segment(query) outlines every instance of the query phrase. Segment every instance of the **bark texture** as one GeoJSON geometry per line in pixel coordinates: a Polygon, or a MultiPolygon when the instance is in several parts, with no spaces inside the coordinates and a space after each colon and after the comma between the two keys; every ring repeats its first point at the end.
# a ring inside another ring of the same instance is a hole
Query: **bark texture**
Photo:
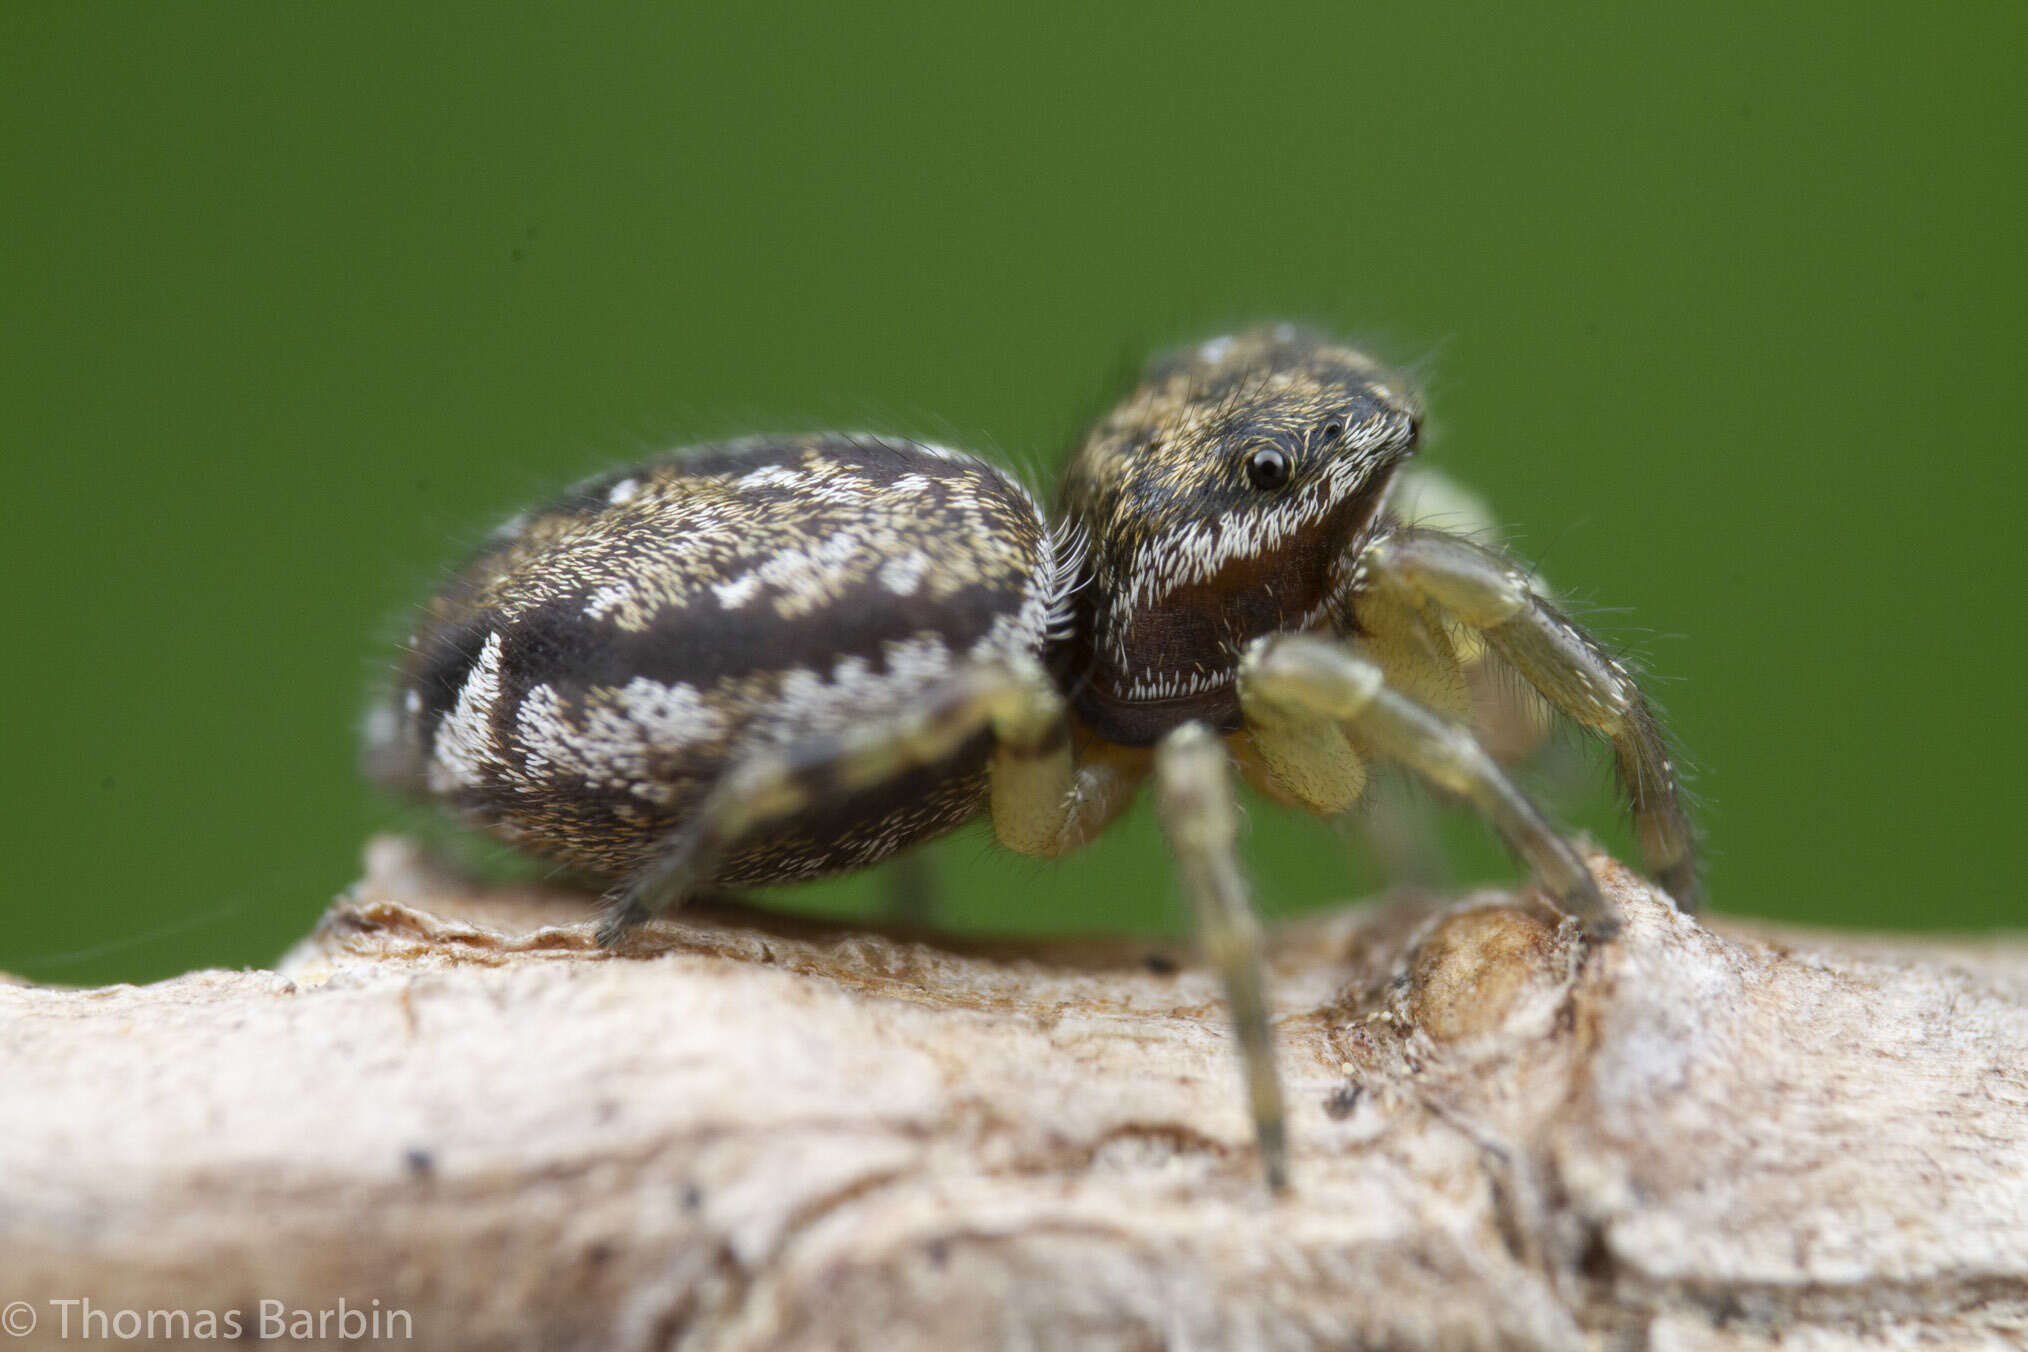
{"type": "Polygon", "coordinates": [[[1508,896],[1371,906],[1288,927],[1275,937],[1272,987],[1297,1177],[1290,1198],[1263,1194],[1215,981],[1175,952],[1144,945],[933,945],[737,912],[658,921],[625,953],[600,953],[582,895],[529,889],[488,893],[434,874],[402,841],[375,844],[366,878],[275,971],[202,971],[144,988],[81,990],[0,984],[0,1302],[27,1301],[53,1344],[58,1300],[88,1298],[97,1310],[238,1310],[403,1309],[425,1347],[809,1348],[2003,1348],[2028,1344],[2028,944],[1876,939],[1691,922],[1609,858],[1591,862],[1629,924],[1618,943],[1590,952],[1541,908],[1508,896]]]}

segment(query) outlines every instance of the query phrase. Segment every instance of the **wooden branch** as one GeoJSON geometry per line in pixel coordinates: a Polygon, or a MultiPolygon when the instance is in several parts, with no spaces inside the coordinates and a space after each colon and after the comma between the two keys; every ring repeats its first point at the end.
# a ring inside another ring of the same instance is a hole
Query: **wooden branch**
{"type": "Polygon", "coordinates": [[[1172,951],[1137,944],[934,946],[743,913],[659,921],[624,955],[598,952],[583,896],[531,889],[487,894],[433,874],[402,841],[376,842],[366,879],[276,971],[197,972],[149,987],[82,990],[0,984],[0,1303],[26,1301],[45,1339],[92,1311],[234,1311],[252,1333],[266,1310],[369,1313],[426,1347],[957,1348],[961,1346],[1534,1348],[2009,1347],[2028,1339],[2028,944],[1867,939],[1688,921],[1610,859],[1592,863],[1630,923],[1618,943],[1588,954],[1539,907],[1395,902],[1291,926],[1276,938],[1273,990],[1297,1172],[1293,1197],[1272,1202],[1260,1186],[1215,982],[1172,951]]]}

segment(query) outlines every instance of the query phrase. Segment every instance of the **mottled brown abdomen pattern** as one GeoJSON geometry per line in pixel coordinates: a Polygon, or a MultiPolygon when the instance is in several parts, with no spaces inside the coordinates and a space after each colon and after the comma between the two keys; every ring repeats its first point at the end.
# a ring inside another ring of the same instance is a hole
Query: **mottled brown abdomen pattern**
{"type": "MultiPolygon", "coordinates": [[[[875,719],[919,704],[964,665],[1039,654],[1065,585],[1055,543],[1033,498],[1004,471],[967,455],[898,439],[831,435],[711,445],[605,475],[502,527],[425,610],[394,688],[370,735],[372,765],[381,776],[445,801],[492,834],[578,869],[620,879],[642,866],[726,773],[755,750],[818,748],[875,719]]],[[[855,801],[819,803],[742,843],[714,878],[723,884],[785,881],[856,868],[963,822],[983,807],[985,739],[855,801]]]]}

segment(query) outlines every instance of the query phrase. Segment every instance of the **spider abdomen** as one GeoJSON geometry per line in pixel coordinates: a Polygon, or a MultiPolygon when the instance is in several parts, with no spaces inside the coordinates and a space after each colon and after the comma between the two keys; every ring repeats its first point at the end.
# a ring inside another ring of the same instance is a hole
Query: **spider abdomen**
{"type": "MultiPolygon", "coordinates": [[[[445,801],[469,820],[515,845],[593,874],[620,878],[643,866],[739,760],[763,748],[808,748],[921,701],[964,664],[1038,656],[1062,587],[1054,545],[1034,499],[1002,470],[965,455],[898,439],[831,435],[710,445],[602,476],[500,529],[425,610],[389,702],[376,714],[368,754],[376,774],[445,801]]],[[[739,846],[715,877],[726,884],[783,881],[854,869],[962,823],[984,807],[987,740],[978,737],[939,763],[916,767],[873,792],[813,802],[739,846]]]]}

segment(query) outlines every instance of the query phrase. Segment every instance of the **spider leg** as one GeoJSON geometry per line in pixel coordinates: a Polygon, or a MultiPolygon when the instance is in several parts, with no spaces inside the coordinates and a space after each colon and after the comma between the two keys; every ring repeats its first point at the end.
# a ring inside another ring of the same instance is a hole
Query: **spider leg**
{"type": "Polygon", "coordinates": [[[1192,906],[1195,929],[1205,961],[1218,972],[1224,985],[1240,1049],[1260,1159],[1271,1189],[1285,1190],[1289,1181],[1285,1110],[1265,1004],[1261,928],[1253,911],[1235,847],[1238,819],[1225,748],[1206,725],[1191,721],[1168,733],[1157,746],[1155,761],[1156,809],[1179,865],[1192,906]]]}
{"type": "Polygon", "coordinates": [[[889,861],[882,871],[879,893],[881,912],[888,922],[905,932],[926,932],[933,929],[936,911],[943,894],[936,865],[922,846],[907,851],[889,861]]]}
{"type": "Polygon", "coordinates": [[[1681,803],[1668,750],[1657,721],[1632,677],[1591,636],[1536,593],[1525,572],[1496,552],[1459,537],[1422,529],[1400,529],[1378,537],[1360,556],[1353,571],[1354,591],[1426,601],[1477,633],[1560,711],[1609,739],[1649,871],[1688,913],[1699,900],[1692,830],[1681,803]]]}
{"type": "Polygon", "coordinates": [[[845,734],[762,746],[741,757],[706,797],[699,810],[664,842],[653,862],[615,893],[597,938],[609,946],[641,921],[674,907],[711,878],[729,851],[758,831],[818,803],[864,793],[919,767],[946,760],[984,732],[993,736],[988,762],[993,825],[1004,844],[1028,854],[1047,854],[1094,831],[1078,819],[1077,779],[1064,703],[1038,666],[980,665],[962,669],[902,710],[869,720],[845,734]]]}
{"type": "MultiPolygon", "coordinates": [[[[1468,731],[1389,686],[1381,666],[1335,641],[1306,634],[1277,634],[1254,640],[1242,656],[1237,689],[1248,729],[1269,764],[1329,761],[1367,751],[1397,762],[1433,784],[1466,800],[1490,821],[1564,911],[1575,916],[1592,938],[1609,938],[1619,926],[1573,848],[1548,825],[1468,731]]],[[[1357,798],[1340,794],[1308,799],[1318,812],[1340,812],[1357,798]]]]}

